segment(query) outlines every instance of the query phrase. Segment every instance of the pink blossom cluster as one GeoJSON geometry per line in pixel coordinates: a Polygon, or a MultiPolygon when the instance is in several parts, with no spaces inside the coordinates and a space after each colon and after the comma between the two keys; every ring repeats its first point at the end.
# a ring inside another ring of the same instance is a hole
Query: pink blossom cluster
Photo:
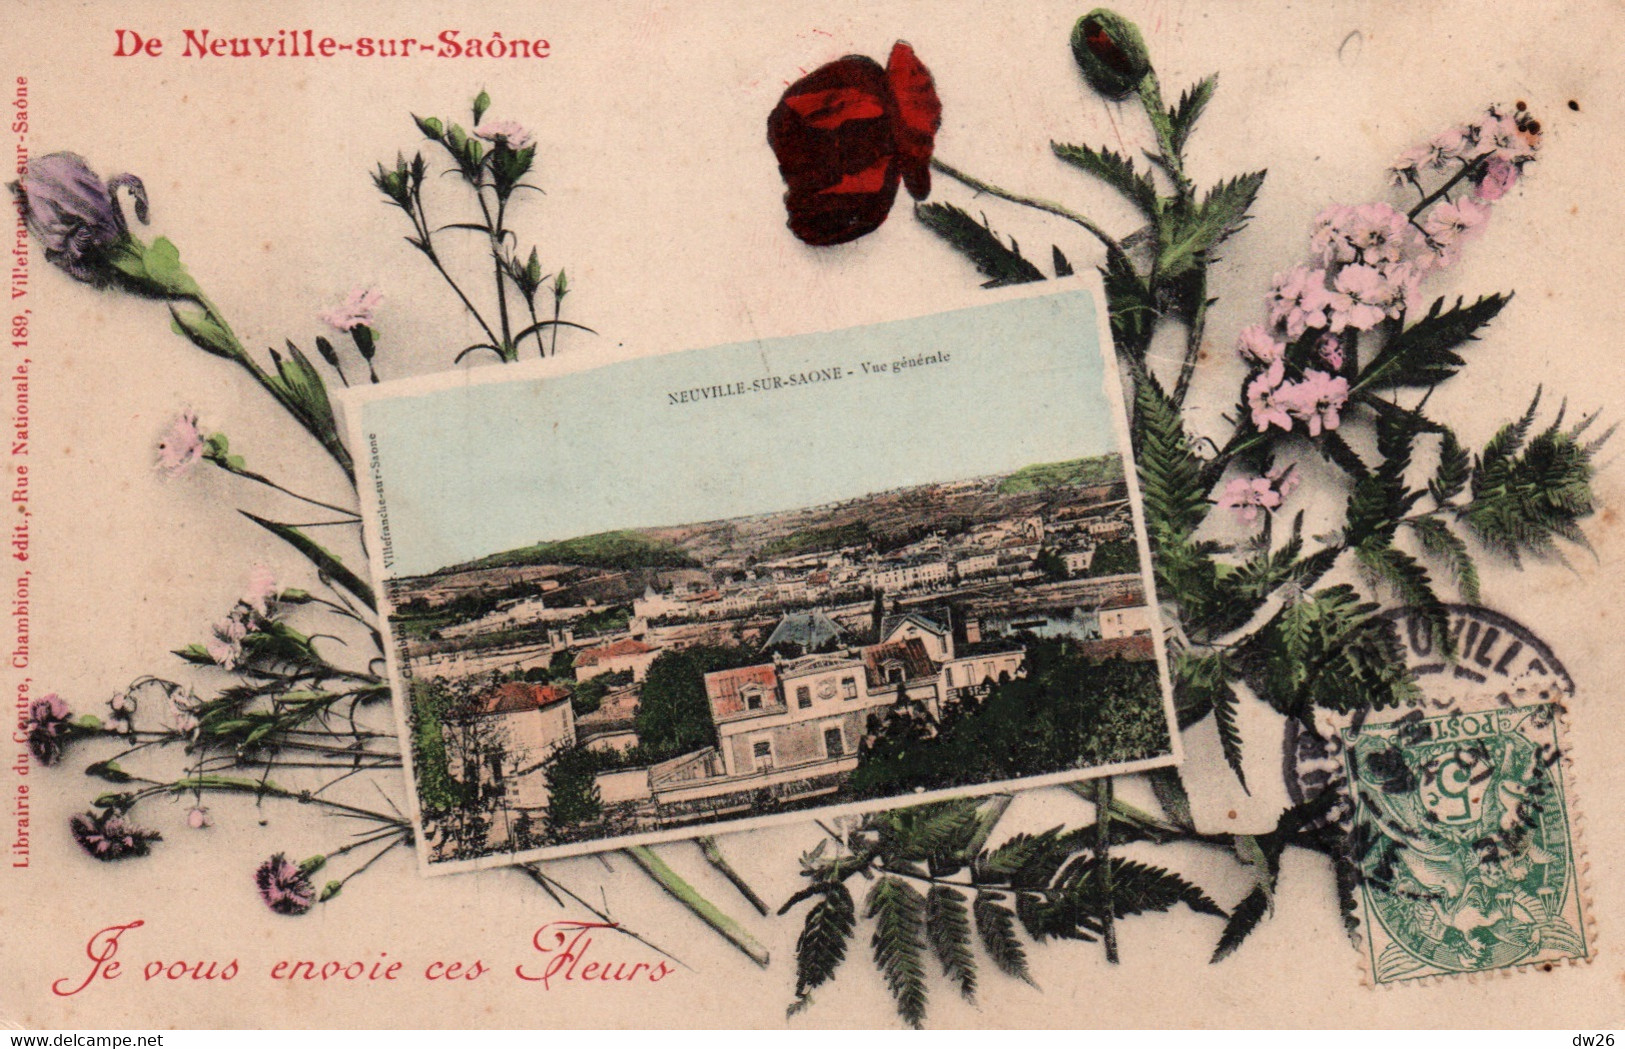
{"type": "Polygon", "coordinates": [[[279,592],[275,577],[266,567],[255,565],[251,571],[248,585],[245,592],[225,618],[213,625],[211,638],[204,643],[204,648],[212,660],[223,669],[232,670],[241,665],[244,657],[244,642],[250,632],[261,628],[276,616],[275,602],[279,592]]]}
{"type": "Polygon", "coordinates": [[[1410,182],[1425,196],[1410,214],[1382,201],[1329,208],[1316,217],[1310,241],[1311,260],[1275,276],[1266,307],[1268,321],[1242,330],[1237,352],[1254,368],[1245,390],[1252,422],[1262,434],[1273,426],[1290,433],[1301,423],[1311,438],[1337,428],[1349,391],[1348,379],[1336,374],[1345,367],[1350,336],[1402,318],[1417,303],[1420,282],[1433,270],[1454,264],[1464,245],[1481,233],[1494,201],[1502,197],[1540,148],[1540,127],[1521,102],[1511,110],[1493,105],[1477,121],[1449,129],[1423,146],[1409,151],[1390,169],[1400,184],[1410,182]],[[1423,173],[1443,173],[1431,197],[1421,184],[1423,173]],[[1456,178],[1466,185],[1452,200],[1449,187],[1456,178]],[[1312,344],[1299,343],[1312,334],[1312,344]]]}
{"type": "Polygon", "coordinates": [[[1233,510],[1243,522],[1250,525],[1257,521],[1261,512],[1272,512],[1280,507],[1285,499],[1300,481],[1295,464],[1270,470],[1262,477],[1237,477],[1228,483],[1217,501],[1220,507],[1233,510]]]}

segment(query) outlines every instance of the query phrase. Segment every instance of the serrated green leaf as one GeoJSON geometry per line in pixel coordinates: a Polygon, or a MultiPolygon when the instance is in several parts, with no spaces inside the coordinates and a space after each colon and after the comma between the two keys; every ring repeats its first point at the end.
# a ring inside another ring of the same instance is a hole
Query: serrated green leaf
{"type": "Polygon", "coordinates": [[[830,979],[846,956],[847,944],[853,934],[855,923],[855,904],[848,889],[841,882],[821,882],[808,887],[804,893],[821,897],[808,912],[796,946],[797,974],[796,994],[797,1002],[790,1007],[792,1012],[805,1004],[812,991],[830,979]]]}
{"type": "Polygon", "coordinates": [[[1015,930],[1015,917],[1012,911],[1001,903],[1002,896],[987,892],[978,892],[973,901],[972,910],[979,936],[985,949],[997,968],[1036,987],[1028,968],[1025,951],[1015,930]]]}
{"type": "Polygon", "coordinates": [[[1244,792],[1250,794],[1244,775],[1242,742],[1237,720],[1237,697],[1232,689],[1225,687],[1213,692],[1212,707],[1223,754],[1244,792]]]}
{"type": "Polygon", "coordinates": [[[1106,148],[1097,150],[1085,145],[1068,145],[1051,141],[1051,147],[1055,156],[1065,162],[1104,181],[1123,194],[1149,219],[1156,219],[1158,211],[1158,198],[1155,186],[1150,177],[1137,171],[1131,159],[1106,148]]]}
{"type": "Polygon", "coordinates": [[[1476,567],[1464,540],[1457,536],[1444,521],[1434,517],[1420,517],[1405,522],[1429,554],[1443,561],[1449,569],[1457,585],[1463,600],[1471,604],[1478,604],[1480,582],[1476,567]]]}
{"type": "Polygon", "coordinates": [[[876,922],[871,942],[875,964],[883,975],[901,1016],[911,1027],[920,1028],[923,1022],[927,1001],[927,992],[922,961],[924,946],[921,940],[926,900],[909,883],[895,876],[883,875],[875,882],[866,899],[866,916],[876,922]]]}
{"type": "Polygon", "coordinates": [[[1372,537],[1355,548],[1356,560],[1378,580],[1391,588],[1401,604],[1414,610],[1429,623],[1435,644],[1448,656],[1453,650],[1453,640],[1449,630],[1449,612],[1433,589],[1431,578],[1425,568],[1410,555],[1389,545],[1386,540],[1372,537]]]}
{"type": "MultiPolygon", "coordinates": [[[[1166,911],[1181,903],[1198,913],[1219,917],[1225,917],[1224,911],[1198,887],[1181,876],[1166,869],[1112,855],[1109,859],[1111,904],[1114,918],[1124,918],[1139,914],[1166,911]]],[[[1098,914],[1100,909],[1099,860],[1093,855],[1080,858],[1068,884],[1083,900],[1090,901],[1090,909],[1098,914]]]]}
{"type": "Polygon", "coordinates": [[[1367,389],[1382,389],[1405,386],[1431,386],[1451,377],[1465,362],[1455,349],[1477,338],[1477,332],[1494,319],[1510,300],[1510,295],[1491,294],[1480,298],[1470,306],[1463,306],[1461,297],[1450,310],[1443,310],[1444,298],[1437,299],[1424,317],[1389,340],[1365,367],[1351,388],[1351,394],[1367,389]]]}
{"type": "Polygon", "coordinates": [[[946,203],[929,203],[916,206],[915,213],[920,222],[971,261],[981,273],[990,279],[982,285],[990,288],[1043,280],[1045,276],[1035,265],[1023,257],[1015,246],[1007,247],[985,222],[979,223],[962,209],[946,203]]]}
{"type": "Polygon", "coordinates": [[[966,999],[974,1002],[977,983],[975,958],[971,948],[970,916],[963,895],[954,889],[936,883],[929,890],[926,897],[925,926],[927,937],[946,975],[957,984],[966,999]]]}
{"type": "Polygon", "coordinates": [[[1211,959],[1212,964],[1221,961],[1233,953],[1261,922],[1270,909],[1270,896],[1263,886],[1256,886],[1232,911],[1211,959]]]}
{"type": "Polygon", "coordinates": [[[1453,431],[1446,429],[1441,438],[1438,464],[1433,478],[1429,483],[1429,491],[1436,504],[1441,508],[1465,490],[1471,474],[1471,457],[1458,440],[1453,431]]]}
{"type": "Polygon", "coordinates": [[[1108,253],[1106,264],[1101,270],[1108,306],[1110,327],[1115,348],[1118,354],[1132,361],[1142,361],[1161,311],[1149,285],[1135,270],[1127,258],[1122,253],[1108,253]]]}
{"type": "Polygon", "coordinates": [[[1074,268],[1058,246],[1052,244],[1052,266],[1058,279],[1074,275],[1074,268]]]}
{"type": "Polygon", "coordinates": [[[1562,557],[1556,543],[1560,539],[1590,548],[1577,522],[1595,512],[1591,451],[1598,443],[1582,444],[1576,439],[1576,430],[1562,431],[1560,418],[1533,438],[1528,437],[1539,401],[1538,391],[1530,409],[1518,422],[1501,428],[1474,463],[1470,482],[1471,502],[1452,509],[1480,541],[1516,562],[1523,553],[1562,557]]]}
{"type": "Polygon", "coordinates": [[[1172,210],[1164,213],[1160,221],[1164,236],[1155,267],[1159,279],[1169,280],[1192,270],[1201,262],[1210,259],[1212,250],[1244,225],[1251,207],[1267,174],[1260,171],[1235,177],[1212,188],[1199,206],[1186,212],[1172,210]]]}
{"type": "Polygon", "coordinates": [[[1177,156],[1181,154],[1203,111],[1215,93],[1218,76],[1214,74],[1203,79],[1183,93],[1177,106],[1169,111],[1168,118],[1170,141],[1177,156]]]}

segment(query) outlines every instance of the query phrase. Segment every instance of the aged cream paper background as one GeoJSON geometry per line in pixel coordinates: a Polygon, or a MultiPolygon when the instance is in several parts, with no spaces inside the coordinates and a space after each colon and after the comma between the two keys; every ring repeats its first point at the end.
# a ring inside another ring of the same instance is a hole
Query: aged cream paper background
{"type": "MultiPolygon", "coordinates": [[[[33,152],[80,151],[104,177],[127,170],[145,178],[155,221],[252,348],[312,340],[316,313],[358,282],[384,288],[382,373],[394,378],[446,367],[468,331],[366,176],[376,162],[420,147],[407,113],[457,115],[481,87],[542,142],[536,178],[548,192],[519,209],[513,224],[572,276],[571,315],[635,352],[658,352],[920,311],[974,275],[899,208],[875,236],[815,254],[787,234],[763,121],[787,82],[841,53],[881,55],[906,38],[933,71],[946,108],[938,155],[992,182],[1072,203],[1126,233],[1132,218],[1101,189],[1049,158],[1049,139],[1139,146],[1146,134],[1133,110],[1104,105],[1081,85],[1064,42],[1084,4],[652,4],[320,4],[8,3],[0,43],[0,96],[27,76],[33,152]],[[178,54],[186,27],[251,37],[287,27],[334,35],[430,36],[445,28],[549,38],[549,60],[202,60],[178,54]],[[115,28],[166,37],[162,58],[112,58],[115,28]]],[[[211,831],[188,833],[176,807],[152,858],[102,867],[76,850],[63,825],[97,790],[69,764],[30,776],[35,802],[32,866],[0,869],[0,1021],[32,1028],[206,1026],[778,1026],[792,993],[797,919],[757,919],[685,844],[661,854],[747,924],[774,954],[766,971],[745,960],[618,858],[564,860],[557,873],[691,965],[656,986],[538,987],[513,980],[535,927],[564,915],[514,871],[421,880],[403,850],[304,919],[273,916],[252,895],[251,868],[272,850],[303,856],[333,841],[334,829],[296,809],[217,803],[211,831]],[[49,981],[81,973],[89,934],[139,917],[148,924],[125,943],[131,961],[239,957],[245,975],[224,986],[143,984],[134,971],[67,1000],[51,996],[49,981]],[[288,987],[262,978],[278,958],[375,959],[381,951],[419,971],[431,959],[484,959],[496,972],[472,983],[288,987]]],[[[1227,407],[1238,375],[1228,348],[1277,271],[1304,255],[1309,219],[1324,206],[1376,198],[1393,155],[1493,100],[1527,99],[1548,130],[1543,156],[1460,266],[1427,288],[1435,295],[1517,289],[1465,374],[1430,402],[1474,446],[1526,405],[1535,385],[1616,421],[1625,384],[1620,296],[1621,9],[1613,3],[1142,3],[1120,5],[1144,30],[1168,92],[1218,70],[1221,88],[1189,150],[1200,182],[1267,165],[1270,173],[1249,229],[1229,244],[1216,276],[1210,370],[1192,398],[1227,407]]],[[[190,406],[256,465],[333,500],[348,487],[240,372],[172,336],[160,307],[75,286],[34,256],[33,275],[34,685],[90,710],[139,674],[181,674],[167,649],[197,637],[235,599],[251,562],[269,562],[300,579],[297,561],[232,510],[278,507],[218,473],[167,483],[151,470],[154,444],[174,411],[190,406]]],[[[1375,992],[1361,987],[1324,865],[1289,852],[1276,913],[1227,964],[1208,966],[1219,923],[1183,911],[1126,922],[1118,968],[1088,945],[1040,945],[1029,951],[1041,992],[986,972],[979,1011],[933,984],[932,1026],[1620,1026],[1625,1020],[1625,962],[1617,954],[1625,863],[1625,721],[1619,715],[1622,540],[1616,523],[1625,469],[1611,446],[1597,484],[1605,508],[1588,526],[1598,557],[1485,574],[1485,601],[1548,640],[1575,677],[1572,737],[1600,948],[1595,964],[1548,973],[1375,992]]],[[[861,938],[799,1026],[893,1026],[896,1018],[861,938]]],[[[722,839],[733,862],[775,904],[799,886],[795,858],[820,832],[801,825],[722,839]]],[[[936,197],[980,209],[1039,260],[1056,241],[1080,267],[1097,261],[1085,236],[939,181],[936,197]]],[[[1249,831],[1270,827],[1280,796],[1246,799],[1221,770],[1189,777],[1203,819],[1249,831]]],[[[1051,790],[1017,798],[1009,830],[1087,819],[1087,806],[1051,790]]],[[[1246,890],[1239,871],[1189,855],[1177,862],[1227,907],[1246,890]]],[[[1278,726],[1261,715],[1247,725],[1256,783],[1277,767],[1278,726]]],[[[1189,763],[1215,768],[1211,727],[1186,738],[1189,763]]]]}

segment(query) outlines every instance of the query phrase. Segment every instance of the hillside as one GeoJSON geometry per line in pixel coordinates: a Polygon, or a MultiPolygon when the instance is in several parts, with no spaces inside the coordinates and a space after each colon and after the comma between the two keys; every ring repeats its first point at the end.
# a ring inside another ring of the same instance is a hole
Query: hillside
{"type": "Polygon", "coordinates": [[[1121,481],[1124,477],[1121,457],[1116,453],[1088,458],[1027,466],[1008,476],[998,487],[999,494],[1015,494],[1062,485],[1094,485],[1121,481]]]}
{"type": "Polygon", "coordinates": [[[508,567],[530,565],[569,565],[615,569],[696,567],[696,563],[682,547],[655,539],[638,531],[618,530],[551,542],[540,543],[489,556],[455,569],[508,567]]]}

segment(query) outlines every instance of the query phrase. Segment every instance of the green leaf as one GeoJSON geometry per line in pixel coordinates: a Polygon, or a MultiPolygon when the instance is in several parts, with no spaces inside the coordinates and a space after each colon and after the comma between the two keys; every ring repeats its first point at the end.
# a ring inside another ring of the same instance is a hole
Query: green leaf
{"type": "Polygon", "coordinates": [[[163,294],[173,297],[201,297],[202,291],[181,263],[178,248],[166,238],[158,236],[145,251],[142,258],[147,281],[163,294]]]}
{"type": "Polygon", "coordinates": [[[1211,260],[1211,251],[1244,225],[1247,215],[1267,174],[1260,171],[1239,176],[1212,188],[1199,206],[1188,212],[1177,210],[1164,213],[1161,219],[1163,238],[1155,269],[1158,277],[1164,280],[1176,277],[1196,268],[1199,263],[1211,260]]]}
{"type": "Polygon", "coordinates": [[[1233,690],[1226,685],[1213,693],[1213,709],[1222,751],[1226,761],[1235,775],[1244,792],[1249,793],[1243,769],[1243,755],[1241,735],[1236,721],[1238,700],[1233,690]]]}
{"type": "Polygon", "coordinates": [[[1180,540],[1192,534],[1206,516],[1209,507],[1202,479],[1202,464],[1192,452],[1178,409],[1150,373],[1137,375],[1135,387],[1133,432],[1137,439],[1136,460],[1148,527],[1157,546],[1180,540]]]}
{"type": "Polygon", "coordinates": [[[946,975],[956,983],[967,1000],[974,1002],[976,987],[976,965],[970,942],[970,918],[964,896],[956,890],[936,883],[929,890],[926,897],[925,925],[927,937],[946,975]]]}
{"type": "Polygon", "coordinates": [[[1471,459],[1469,454],[1459,442],[1454,432],[1446,429],[1442,435],[1438,463],[1434,477],[1429,483],[1429,493],[1439,507],[1443,507],[1466,489],[1471,473],[1471,459]]]}
{"type": "Polygon", "coordinates": [[[1386,540],[1373,537],[1355,547],[1356,560],[1370,573],[1393,590],[1400,603],[1414,610],[1429,623],[1435,644],[1448,656],[1453,652],[1453,639],[1449,630],[1449,612],[1433,589],[1431,578],[1425,568],[1410,555],[1389,545],[1386,540]]]}
{"type": "Polygon", "coordinates": [[[215,665],[215,660],[201,643],[191,643],[180,649],[173,650],[173,654],[188,662],[199,665],[211,666],[215,665]]]}
{"type": "Polygon", "coordinates": [[[1140,276],[1123,253],[1109,253],[1106,264],[1101,270],[1109,312],[1110,327],[1117,353],[1132,361],[1139,361],[1143,359],[1161,312],[1151,288],[1140,276]]]}
{"type": "Polygon", "coordinates": [[[919,1028],[923,1022],[927,1001],[927,993],[922,962],[923,946],[921,939],[926,901],[918,891],[901,878],[885,874],[877,880],[866,898],[866,916],[877,921],[871,940],[875,964],[884,976],[902,1018],[912,1027],[919,1028]]]}
{"type": "Polygon", "coordinates": [[[1058,279],[1073,275],[1076,271],[1058,246],[1052,244],[1052,266],[1058,279]]]}
{"type": "Polygon", "coordinates": [[[130,782],[134,778],[122,769],[115,761],[108,760],[91,764],[85,768],[85,775],[101,779],[110,783],[121,784],[130,782]]]}
{"type": "Polygon", "coordinates": [[[943,803],[885,811],[876,815],[873,821],[880,833],[880,848],[888,863],[924,861],[952,856],[963,852],[980,826],[978,799],[954,799],[943,803]]]}
{"type": "Polygon", "coordinates": [[[990,288],[1043,280],[1044,276],[1036,266],[1022,256],[1014,241],[1007,248],[985,222],[979,223],[963,210],[945,202],[916,205],[915,213],[920,222],[969,259],[988,280],[982,286],[990,288]]]}
{"type": "MultiPolygon", "coordinates": [[[[1162,868],[1112,855],[1109,859],[1111,902],[1114,917],[1123,918],[1143,913],[1166,911],[1181,903],[1198,913],[1225,918],[1225,912],[1198,887],[1179,875],[1162,868]]],[[[1080,857],[1075,876],[1075,891],[1093,902],[1090,907],[1098,913],[1100,896],[1099,877],[1100,866],[1097,856],[1080,857]]]]}
{"type": "Polygon", "coordinates": [[[1230,915],[1211,960],[1215,964],[1231,955],[1260,923],[1270,909],[1270,893],[1262,884],[1254,888],[1236,907],[1230,915]]]}
{"type": "Polygon", "coordinates": [[[1423,517],[1408,521],[1407,524],[1429,554],[1444,561],[1456,582],[1463,600],[1471,604],[1478,604],[1480,582],[1476,567],[1464,541],[1452,531],[1446,523],[1434,517],[1423,517]]]}
{"type": "Polygon", "coordinates": [[[1215,93],[1218,76],[1214,74],[1203,79],[1183,93],[1177,106],[1169,111],[1170,140],[1176,155],[1181,154],[1203,111],[1215,93]]]}
{"type": "Polygon", "coordinates": [[[1015,917],[1012,911],[1002,904],[1002,896],[993,893],[979,891],[973,900],[972,909],[979,936],[984,947],[997,968],[1006,974],[1020,979],[1036,987],[1028,968],[1025,951],[1015,930],[1015,917]]]}
{"type": "Polygon", "coordinates": [[[483,90],[476,96],[472,103],[473,123],[479,125],[485,113],[490,109],[491,99],[488,93],[483,90]]]}
{"type": "Polygon", "coordinates": [[[1562,539],[1589,549],[1589,543],[1577,523],[1594,512],[1592,452],[1601,444],[1597,440],[1583,445],[1577,438],[1590,423],[1589,419],[1566,431],[1560,429],[1562,412],[1548,428],[1532,438],[1528,437],[1539,401],[1538,391],[1531,407],[1517,423],[1506,425],[1494,436],[1474,463],[1470,482],[1471,502],[1453,510],[1479,540],[1517,563],[1522,554],[1559,556],[1557,540],[1562,539]]]}
{"type": "Polygon", "coordinates": [[[1107,183],[1127,197],[1148,219],[1155,220],[1158,213],[1158,198],[1155,186],[1150,177],[1137,171],[1131,160],[1106,148],[1097,150],[1085,145],[1068,145],[1051,141],[1051,149],[1058,158],[1107,183]]]}
{"type": "Polygon", "coordinates": [[[339,585],[359,599],[370,609],[376,611],[376,600],[372,588],[351,570],[337,557],[296,528],[259,517],[246,511],[238,511],[247,518],[291,545],[313,563],[323,575],[339,585]]]}
{"type": "Polygon", "coordinates": [[[1444,298],[1437,299],[1424,317],[1395,336],[1372,358],[1353,385],[1351,392],[1406,386],[1431,386],[1451,377],[1465,362],[1455,349],[1477,338],[1477,332],[1495,318],[1510,300],[1510,295],[1491,294],[1464,308],[1461,297],[1450,310],[1443,310],[1444,298]]]}
{"type": "Polygon", "coordinates": [[[805,1007],[810,1000],[811,992],[831,978],[846,956],[847,945],[854,931],[855,919],[855,906],[849,890],[840,882],[820,882],[808,887],[804,892],[820,895],[820,899],[808,912],[796,946],[797,975],[796,1000],[789,1009],[789,1016],[805,1007]]]}
{"type": "Polygon", "coordinates": [[[172,330],[185,337],[199,348],[213,355],[234,360],[240,353],[234,338],[204,311],[181,310],[171,306],[172,330]]]}

